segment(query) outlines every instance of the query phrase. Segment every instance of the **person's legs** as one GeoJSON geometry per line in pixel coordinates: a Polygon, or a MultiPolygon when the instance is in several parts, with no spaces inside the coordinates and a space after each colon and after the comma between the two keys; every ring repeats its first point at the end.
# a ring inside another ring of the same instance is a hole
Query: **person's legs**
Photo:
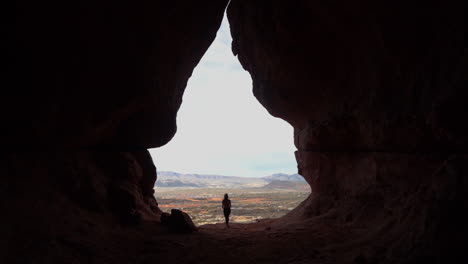
{"type": "Polygon", "coordinates": [[[227,227],[229,227],[229,221],[230,209],[224,209],[225,222],[227,227]]]}

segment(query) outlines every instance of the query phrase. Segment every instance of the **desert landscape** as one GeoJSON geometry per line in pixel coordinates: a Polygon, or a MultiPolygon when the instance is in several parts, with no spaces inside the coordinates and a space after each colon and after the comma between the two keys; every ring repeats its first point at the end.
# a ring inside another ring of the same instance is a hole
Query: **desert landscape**
{"type": "Polygon", "coordinates": [[[300,175],[275,174],[261,178],[238,177],[232,176],[181,174],[170,172],[159,173],[160,179],[156,182],[155,195],[160,208],[168,213],[172,209],[180,209],[189,214],[196,226],[225,222],[221,205],[224,194],[228,193],[232,203],[232,208],[230,220],[233,223],[252,223],[264,219],[278,218],[283,216],[293,209],[308,197],[310,193],[310,188],[300,175]],[[183,186],[181,187],[158,187],[158,183],[163,186],[183,186]],[[210,185],[205,184],[210,181],[210,185]]]}
{"type": "Polygon", "coordinates": [[[189,214],[196,226],[224,222],[224,218],[221,203],[224,193],[228,193],[232,202],[231,223],[251,223],[261,219],[279,218],[293,209],[309,196],[310,191],[298,191],[283,189],[269,189],[263,188],[241,189],[203,188],[198,189],[178,188],[158,188],[156,194],[159,206],[163,211],[170,212],[172,208],[180,209],[189,214]]]}

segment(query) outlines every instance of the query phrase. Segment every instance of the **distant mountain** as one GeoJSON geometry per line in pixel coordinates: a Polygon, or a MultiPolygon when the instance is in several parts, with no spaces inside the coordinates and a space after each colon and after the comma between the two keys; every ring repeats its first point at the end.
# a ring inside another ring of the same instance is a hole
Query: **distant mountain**
{"type": "Polygon", "coordinates": [[[179,180],[161,180],[156,183],[157,188],[158,187],[197,187],[199,188],[204,187],[197,184],[188,182],[184,182],[179,180]]]}
{"type": "Polygon", "coordinates": [[[279,189],[296,190],[300,190],[305,191],[310,190],[310,186],[305,182],[299,181],[288,181],[276,180],[272,180],[271,182],[261,188],[270,189],[279,189]]]}
{"type": "MultiPolygon", "coordinates": [[[[198,174],[186,174],[169,171],[159,171],[156,183],[156,187],[176,187],[207,188],[262,188],[264,187],[274,189],[275,184],[270,184],[276,181],[284,182],[305,183],[305,181],[302,176],[295,174],[289,175],[280,173],[260,178],[252,177],[226,176],[220,175],[198,174]]],[[[286,185],[289,183],[284,183],[277,189],[282,189],[295,188],[300,185],[294,184],[286,185]]]]}
{"type": "Polygon", "coordinates": [[[280,181],[292,181],[305,182],[305,180],[302,175],[296,174],[291,174],[277,173],[269,176],[263,177],[263,179],[265,179],[269,181],[277,180],[280,181]]]}
{"type": "Polygon", "coordinates": [[[197,174],[184,174],[175,172],[165,171],[159,171],[156,183],[156,187],[187,187],[210,188],[250,188],[261,187],[269,183],[265,179],[259,178],[250,177],[228,176],[219,175],[197,174]]]}

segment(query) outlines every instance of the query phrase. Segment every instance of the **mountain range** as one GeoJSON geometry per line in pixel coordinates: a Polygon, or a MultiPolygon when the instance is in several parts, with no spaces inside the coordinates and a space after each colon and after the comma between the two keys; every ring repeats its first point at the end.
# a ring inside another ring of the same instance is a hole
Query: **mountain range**
{"type": "Polygon", "coordinates": [[[263,177],[251,177],[229,176],[220,175],[198,174],[186,174],[169,171],[159,171],[155,187],[179,187],[202,188],[251,188],[290,189],[301,188],[307,184],[302,176],[298,174],[290,174],[278,173],[263,177]]]}

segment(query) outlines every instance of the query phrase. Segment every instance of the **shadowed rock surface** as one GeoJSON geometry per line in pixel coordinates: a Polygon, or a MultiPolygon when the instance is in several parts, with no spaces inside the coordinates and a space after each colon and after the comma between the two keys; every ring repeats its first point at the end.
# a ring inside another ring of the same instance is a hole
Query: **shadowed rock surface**
{"type": "Polygon", "coordinates": [[[254,94],[272,115],[283,118],[294,126],[296,153],[299,171],[311,186],[312,194],[304,203],[278,222],[311,221],[317,225],[334,222],[349,229],[363,229],[355,236],[349,235],[339,243],[340,255],[349,252],[350,256],[361,251],[367,256],[356,258],[357,263],[399,263],[423,261],[431,263],[465,258],[463,250],[466,239],[466,227],[452,225],[468,220],[463,213],[467,208],[467,201],[463,194],[468,186],[466,171],[467,125],[455,116],[468,114],[466,82],[467,55],[463,37],[465,31],[461,22],[462,15],[456,5],[427,2],[422,5],[400,1],[377,3],[370,1],[344,2],[297,1],[293,4],[282,1],[251,1],[235,0],[230,3],[228,13],[233,39],[232,49],[244,67],[252,76],[254,94]],[[377,246],[386,249],[386,253],[369,249],[377,246]]]}
{"type": "Polygon", "coordinates": [[[203,226],[194,234],[172,234],[161,222],[161,213],[152,191],[156,178],[156,169],[146,149],[165,145],[176,132],[175,119],[188,78],[215,36],[228,1],[214,0],[188,1],[131,1],[82,1],[78,4],[58,1],[24,1],[15,3],[15,22],[1,24],[6,36],[3,65],[1,119],[3,127],[0,140],[3,151],[0,162],[2,170],[0,263],[9,263],[272,263],[466,263],[467,226],[467,147],[468,142],[466,72],[467,57],[463,3],[431,1],[420,4],[403,1],[329,1],[231,0],[227,12],[233,38],[232,48],[243,66],[252,75],[254,94],[270,113],[287,121],[293,126],[299,172],[311,186],[313,194],[284,218],[243,225],[234,225],[227,231],[222,224],[203,226]]]}
{"type": "Polygon", "coordinates": [[[161,223],[163,226],[167,226],[171,232],[178,233],[190,233],[196,231],[197,229],[193,222],[188,214],[180,210],[176,209],[172,209],[170,214],[165,212],[161,214],[161,223]]]}

